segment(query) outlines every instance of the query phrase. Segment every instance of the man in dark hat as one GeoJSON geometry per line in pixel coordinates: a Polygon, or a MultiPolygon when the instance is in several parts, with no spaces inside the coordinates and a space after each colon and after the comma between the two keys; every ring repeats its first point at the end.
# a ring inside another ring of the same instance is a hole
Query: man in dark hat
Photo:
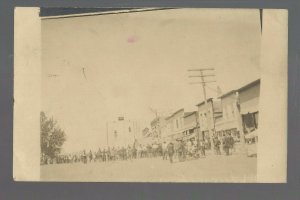
{"type": "Polygon", "coordinates": [[[173,163],[173,156],[175,151],[174,150],[174,145],[171,141],[167,146],[168,155],[169,157],[170,163],[173,163]]]}

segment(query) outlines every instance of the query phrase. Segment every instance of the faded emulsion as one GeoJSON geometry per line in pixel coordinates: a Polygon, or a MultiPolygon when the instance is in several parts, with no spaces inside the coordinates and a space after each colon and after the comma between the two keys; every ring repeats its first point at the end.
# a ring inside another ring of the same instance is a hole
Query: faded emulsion
{"type": "Polygon", "coordinates": [[[283,170],[285,157],[286,121],[284,114],[286,110],[285,90],[286,80],[286,68],[284,48],[276,48],[285,45],[284,30],[285,14],[284,10],[241,9],[134,8],[41,8],[39,14],[41,26],[41,72],[40,83],[39,156],[40,181],[133,182],[230,182],[239,183],[270,182],[284,182],[286,175],[283,170]],[[276,150],[270,141],[270,133],[280,144],[276,150]],[[269,35],[274,29],[278,31],[277,38],[271,40],[269,35]],[[281,176],[276,177],[273,173],[282,170],[281,176]],[[271,156],[270,151],[277,153],[278,159],[271,156]],[[275,18],[279,20],[283,23],[274,23],[275,18]],[[274,97],[278,98],[276,102],[269,100],[274,97]],[[270,57],[278,59],[270,61],[270,57]]]}

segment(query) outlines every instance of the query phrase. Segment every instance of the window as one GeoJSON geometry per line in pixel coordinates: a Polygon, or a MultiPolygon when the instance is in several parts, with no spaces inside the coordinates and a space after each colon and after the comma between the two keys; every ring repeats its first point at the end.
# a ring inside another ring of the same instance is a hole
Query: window
{"type": "Polygon", "coordinates": [[[254,116],[255,116],[254,113],[247,113],[249,114],[242,115],[243,126],[244,130],[245,133],[249,133],[256,129],[257,128],[254,116]]]}
{"type": "Polygon", "coordinates": [[[179,127],[177,118],[176,120],[176,128],[178,128],[179,127]]]}

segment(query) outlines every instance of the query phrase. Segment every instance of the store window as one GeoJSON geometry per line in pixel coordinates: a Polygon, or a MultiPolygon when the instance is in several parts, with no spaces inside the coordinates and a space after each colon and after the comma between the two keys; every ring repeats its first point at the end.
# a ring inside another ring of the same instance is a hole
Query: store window
{"type": "MultiPolygon", "coordinates": [[[[242,115],[243,126],[244,130],[245,133],[249,133],[256,129],[257,127],[257,125],[255,121],[255,114],[253,113],[247,113],[249,114],[242,115]]],[[[257,117],[258,119],[258,114],[257,117]]]]}

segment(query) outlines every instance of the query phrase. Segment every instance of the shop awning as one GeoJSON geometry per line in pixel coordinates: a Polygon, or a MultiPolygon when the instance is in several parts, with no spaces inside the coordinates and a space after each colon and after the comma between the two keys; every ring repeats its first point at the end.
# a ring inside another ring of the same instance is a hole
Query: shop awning
{"type": "Polygon", "coordinates": [[[258,136],[258,130],[257,129],[247,134],[245,134],[245,138],[248,139],[253,138],[258,136]]]}
{"type": "Polygon", "coordinates": [[[259,103],[258,98],[253,98],[255,99],[247,100],[249,101],[240,102],[240,113],[243,115],[244,114],[258,112],[259,103]]]}

